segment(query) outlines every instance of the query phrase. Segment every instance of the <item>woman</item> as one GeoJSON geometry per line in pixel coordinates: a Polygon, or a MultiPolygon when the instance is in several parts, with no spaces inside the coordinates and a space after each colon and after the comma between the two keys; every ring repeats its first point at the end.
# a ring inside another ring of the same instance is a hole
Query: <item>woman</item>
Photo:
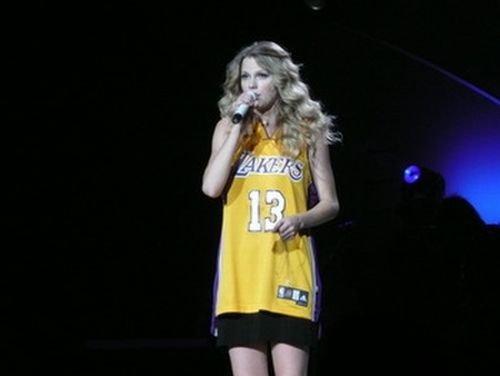
{"type": "Polygon", "coordinates": [[[262,41],[243,48],[227,66],[223,97],[218,101],[221,117],[213,132],[211,154],[203,176],[202,190],[209,197],[223,199],[223,220],[216,277],[214,283],[214,305],[212,333],[217,337],[217,344],[228,348],[233,375],[268,375],[268,354],[271,355],[275,375],[307,375],[310,348],[316,344],[319,330],[320,286],[314,246],[308,229],[336,218],[339,206],[334,177],[331,166],[328,145],[341,141],[341,134],[334,129],[333,117],[324,112],[320,103],[311,99],[308,87],[301,79],[298,65],[293,62],[289,53],[275,42],[262,41]]]}

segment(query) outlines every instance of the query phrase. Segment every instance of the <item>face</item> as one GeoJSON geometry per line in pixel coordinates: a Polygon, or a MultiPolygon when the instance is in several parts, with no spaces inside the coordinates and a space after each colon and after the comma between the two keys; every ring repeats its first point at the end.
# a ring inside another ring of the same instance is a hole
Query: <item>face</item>
{"type": "Polygon", "coordinates": [[[268,71],[260,67],[254,58],[248,57],[242,61],[241,69],[240,84],[243,91],[251,91],[255,93],[257,97],[257,99],[254,105],[260,112],[264,112],[270,109],[276,101],[278,94],[271,75],[268,71]]]}

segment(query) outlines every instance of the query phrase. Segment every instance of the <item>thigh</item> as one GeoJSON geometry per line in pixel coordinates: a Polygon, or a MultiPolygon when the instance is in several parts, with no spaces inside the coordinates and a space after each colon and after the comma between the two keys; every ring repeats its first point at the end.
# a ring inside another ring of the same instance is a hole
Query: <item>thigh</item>
{"type": "Polygon", "coordinates": [[[307,374],[309,357],[309,348],[305,347],[301,348],[284,343],[275,343],[271,348],[273,364],[276,376],[306,376],[307,374]]]}
{"type": "Polygon", "coordinates": [[[246,346],[237,346],[229,348],[229,356],[230,358],[232,371],[234,376],[268,376],[268,369],[267,348],[264,344],[250,347],[246,346]]]}

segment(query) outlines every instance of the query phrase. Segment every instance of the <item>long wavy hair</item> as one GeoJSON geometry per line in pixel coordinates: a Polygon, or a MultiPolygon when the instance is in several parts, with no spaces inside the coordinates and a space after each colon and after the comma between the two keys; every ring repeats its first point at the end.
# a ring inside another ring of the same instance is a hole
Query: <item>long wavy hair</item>
{"type": "Polygon", "coordinates": [[[314,153],[316,142],[322,140],[328,144],[342,142],[342,133],[336,129],[335,117],[324,110],[320,102],[311,98],[308,85],[301,79],[300,72],[301,66],[293,62],[290,53],[273,41],[259,41],[241,49],[231,61],[226,65],[226,77],[222,87],[224,93],[217,103],[222,117],[226,117],[231,115],[235,101],[242,91],[240,83],[241,65],[243,60],[248,57],[254,58],[258,65],[270,73],[278,93],[277,113],[277,122],[280,126],[282,143],[285,149],[284,153],[295,157],[306,148],[314,153]]]}

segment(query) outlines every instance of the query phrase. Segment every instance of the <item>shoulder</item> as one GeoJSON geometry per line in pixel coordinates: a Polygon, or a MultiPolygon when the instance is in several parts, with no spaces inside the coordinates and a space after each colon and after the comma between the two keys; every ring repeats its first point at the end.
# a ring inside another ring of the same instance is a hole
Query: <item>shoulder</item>
{"type": "Polygon", "coordinates": [[[329,164],[330,154],[330,145],[327,140],[321,138],[316,140],[313,146],[308,148],[308,155],[309,159],[312,163],[320,166],[325,164],[325,163],[329,164]]]}

